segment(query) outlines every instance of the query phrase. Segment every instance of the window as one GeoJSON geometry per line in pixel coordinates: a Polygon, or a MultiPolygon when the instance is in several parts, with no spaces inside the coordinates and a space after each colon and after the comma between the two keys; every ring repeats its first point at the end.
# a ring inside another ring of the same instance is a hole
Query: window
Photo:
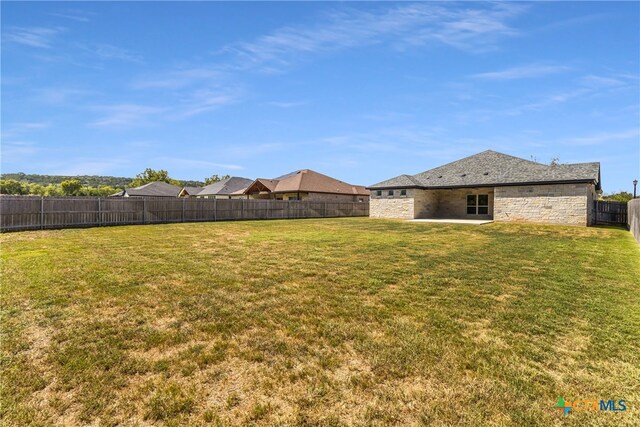
{"type": "Polygon", "coordinates": [[[392,196],[394,195],[394,191],[393,190],[389,190],[388,192],[388,196],[392,196]]]}
{"type": "Polygon", "coordinates": [[[478,215],[487,215],[488,213],[488,209],[489,199],[488,195],[478,195],[478,215]]]}
{"type": "Polygon", "coordinates": [[[477,196],[475,195],[467,195],[467,204],[466,213],[469,214],[474,215],[476,214],[477,196]]]}
{"type": "Polygon", "coordinates": [[[377,196],[382,196],[382,190],[377,190],[376,193],[377,196]]]}
{"type": "Polygon", "coordinates": [[[407,195],[407,191],[406,189],[402,189],[400,194],[401,196],[405,196],[407,195]]]}
{"type": "Polygon", "coordinates": [[[489,199],[488,195],[467,195],[466,212],[469,215],[488,215],[489,210],[488,207],[489,203],[489,199]]]}

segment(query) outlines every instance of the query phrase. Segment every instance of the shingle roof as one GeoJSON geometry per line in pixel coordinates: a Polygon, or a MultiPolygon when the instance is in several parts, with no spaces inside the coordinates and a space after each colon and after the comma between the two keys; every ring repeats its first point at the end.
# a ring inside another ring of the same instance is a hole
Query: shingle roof
{"type": "Polygon", "coordinates": [[[373,189],[408,187],[431,188],[441,188],[485,186],[561,182],[594,182],[599,189],[600,183],[600,162],[572,164],[547,165],[496,152],[491,150],[487,150],[478,154],[411,176],[403,175],[367,187],[373,189]]]}
{"type": "Polygon", "coordinates": [[[159,182],[153,182],[134,188],[127,188],[125,191],[127,195],[141,197],[145,196],[152,197],[177,197],[181,191],[180,187],[169,184],[165,182],[157,181],[159,182]]]}
{"type": "Polygon", "coordinates": [[[309,169],[298,170],[274,179],[259,179],[254,182],[261,184],[272,192],[277,193],[309,192],[339,194],[360,195],[369,195],[370,193],[364,186],[352,185],[309,169]]]}
{"type": "Polygon", "coordinates": [[[188,195],[193,196],[197,195],[201,191],[203,190],[203,187],[183,187],[183,189],[182,190],[186,192],[188,195]]]}
{"type": "Polygon", "coordinates": [[[198,196],[211,195],[223,195],[240,194],[254,181],[250,179],[241,177],[231,177],[204,187],[197,194],[198,196]]]}

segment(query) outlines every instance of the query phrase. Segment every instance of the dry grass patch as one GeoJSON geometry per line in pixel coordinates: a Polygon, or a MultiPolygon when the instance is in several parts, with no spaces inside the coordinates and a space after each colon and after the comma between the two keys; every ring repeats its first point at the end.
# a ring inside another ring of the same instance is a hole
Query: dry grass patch
{"type": "Polygon", "coordinates": [[[3,425],[585,425],[632,425],[638,417],[640,370],[640,250],[628,232],[616,229],[500,224],[479,227],[348,218],[331,220],[266,221],[161,225],[15,233],[2,235],[2,341],[0,415],[3,425]],[[559,395],[568,398],[626,399],[630,409],[624,413],[573,414],[563,419],[550,409],[559,395]]]}

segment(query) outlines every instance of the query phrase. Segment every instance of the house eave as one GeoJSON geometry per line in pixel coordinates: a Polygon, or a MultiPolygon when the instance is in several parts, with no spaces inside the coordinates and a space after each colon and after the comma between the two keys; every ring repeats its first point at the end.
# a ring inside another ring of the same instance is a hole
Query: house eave
{"type": "Polygon", "coordinates": [[[503,183],[470,184],[450,186],[395,186],[373,187],[367,187],[365,188],[372,191],[379,190],[413,189],[436,190],[440,190],[464,188],[488,188],[512,186],[539,185],[569,184],[584,183],[592,183],[597,185],[596,180],[592,179],[580,179],[578,180],[567,180],[545,181],[529,181],[525,182],[503,183]]]}

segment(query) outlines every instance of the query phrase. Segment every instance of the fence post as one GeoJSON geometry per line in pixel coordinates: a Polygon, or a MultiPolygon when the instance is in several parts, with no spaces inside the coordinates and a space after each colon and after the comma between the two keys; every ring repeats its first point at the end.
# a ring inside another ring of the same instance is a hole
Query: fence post
{"type": "Polygon", "coordinates": [[[213,203],[214,211],[214,221],[217,221],[217,199],[214,195],[213,203]]]}
{"type": "Polygon", "coordinates": [[[101,203],[101,199],[102,198],[98,197],[98,225],[101,226],[103,221],[102,220],[101,203]]]}
{"type": "Polygon", "coordinates": [[[182,222],[185,222],[185,198],[182,198],[182,222]]]}
{"type": "Polygon", "coordinates": [[[44,229],[44,197],[41,197],[40,210],[40,228],[43,229],[44,229]]]}
{"type": "Polygon", "coordinates": [[[245,215],[245,205],[244,200],[246,199],[240,199],[242,200],[241,211],[241,219],[244,219],[245,215]]]}
{"type": "Polygon", "coordinates": [[[146,211],[146,198],[143,197],[143,224],[146,224],[147,222],[146,216],[147,218],[146,211]]]}

